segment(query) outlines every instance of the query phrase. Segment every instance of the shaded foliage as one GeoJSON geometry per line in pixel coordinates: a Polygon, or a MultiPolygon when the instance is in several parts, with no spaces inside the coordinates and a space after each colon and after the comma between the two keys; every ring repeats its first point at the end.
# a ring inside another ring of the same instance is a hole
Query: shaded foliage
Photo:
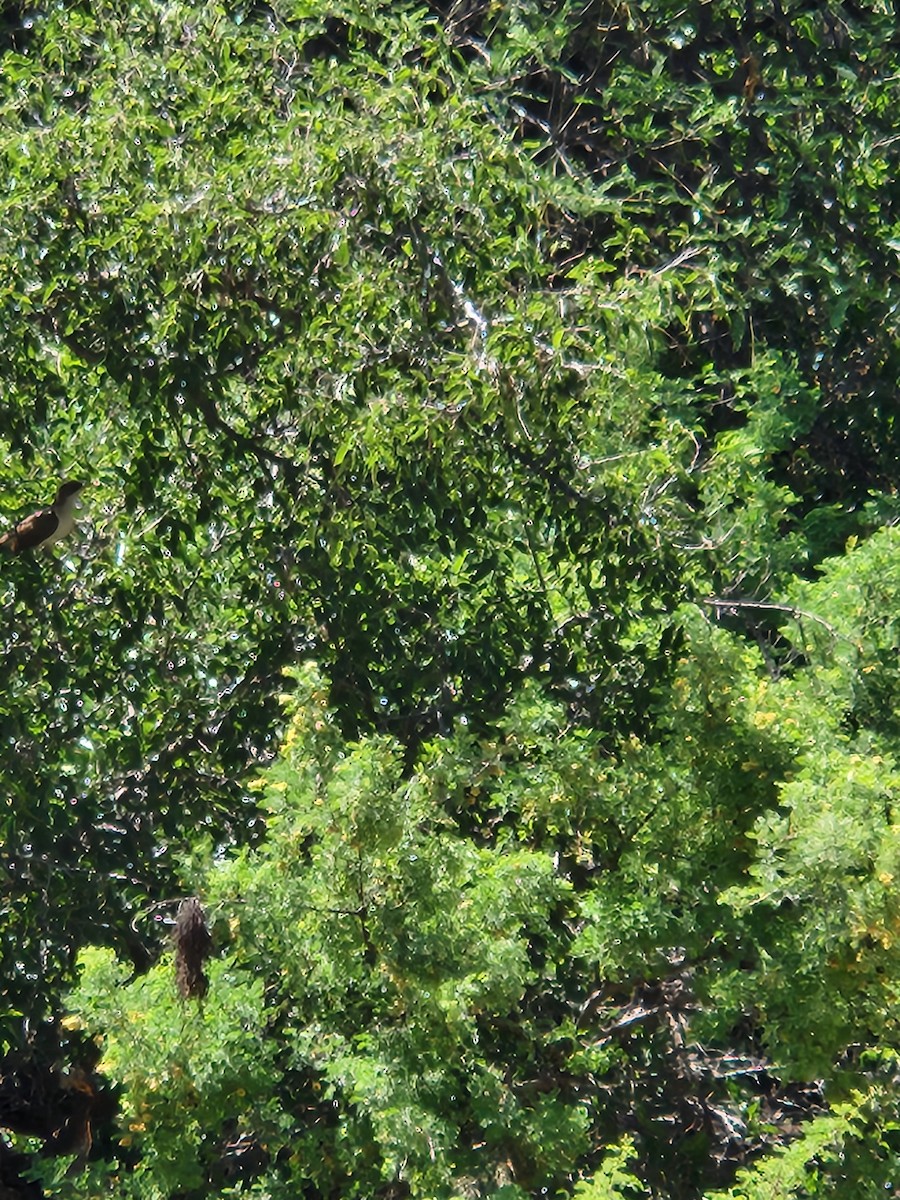
{"type": "Polygon", "coordinates": [[[2,514],[8,523],[51,496],[58,476],[91,474],[78,535],[53,553],[2,563],[4,689],[0,692],[3,1036],[10,1050],[0,1095],[26,1061],[37,1080],[76,1070],[95,1036],[122,1100],[71,1165],[50,1128],[8,1123],[17,1154],[37,1151],[45,1194],[202,1197],[245,1186],[280,1196],[649,1196],[752,1195],[884,1186],[894,1169],[896,642],[893,608],[897,370],[895,14],[881,3],[392,4],[134,4],[7,8],[0,36],[2,514]],[[162,913],[195,893],[176,921],[178,979],[196,1006],[177,1000],[162,913]],[[287,723],[278,697],[297,687],[287,723]]]}

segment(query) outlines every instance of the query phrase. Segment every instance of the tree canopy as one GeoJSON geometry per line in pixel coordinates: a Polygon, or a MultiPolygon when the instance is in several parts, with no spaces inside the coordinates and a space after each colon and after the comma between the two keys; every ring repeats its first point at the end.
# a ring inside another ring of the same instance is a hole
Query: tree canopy
{"type": "Polygon", "coordinates": [[[651,1197],[666,1200],[883,1195],[897,1177],[898,831],[896,380],[898,374],[897,19],[887,3],[487,3],[74,3],[36,7],[25,0],[0,22],[1,514],[7,525],[52,497],[60,477],[86,480],[78,533],[54,550],[0,560],[5,685],[1,690],[0,1187],[21,1196],[397,1198],[651,1197]]]}

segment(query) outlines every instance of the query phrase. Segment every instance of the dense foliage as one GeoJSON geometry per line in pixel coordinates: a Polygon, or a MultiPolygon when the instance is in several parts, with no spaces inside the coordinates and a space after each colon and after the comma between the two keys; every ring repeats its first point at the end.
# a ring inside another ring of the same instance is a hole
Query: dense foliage
{"type": "Polygon", "coordinates": [[[898,676],[900,549],[896,528],[898,321],[895,83],[900,65],[895,16],[886,4],[570,3],[114,3],[7,8],[0,32],[2,515],[9,522],[50,498],[60,476],[89,478],[78,535],[55,551],[0,561],[5,685],[0,692],[2,866],[0,1187],[20,1196],[517,1198],[883,1196],[898,1177],[898,676]]]}

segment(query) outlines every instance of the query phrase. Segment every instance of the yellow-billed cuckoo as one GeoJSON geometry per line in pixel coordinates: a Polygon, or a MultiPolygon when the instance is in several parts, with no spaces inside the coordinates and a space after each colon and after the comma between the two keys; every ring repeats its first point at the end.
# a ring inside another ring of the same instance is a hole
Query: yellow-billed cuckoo
{"type": "Polygon", "coordinates": [[[69,535],[74,529],[76,501],[84,483],[76,481],[65,481],[60,486],[53,504],[37,511],[19,521],[12,529],[0,538],[0,552],[15,553],[50,545],[69,535]]]}

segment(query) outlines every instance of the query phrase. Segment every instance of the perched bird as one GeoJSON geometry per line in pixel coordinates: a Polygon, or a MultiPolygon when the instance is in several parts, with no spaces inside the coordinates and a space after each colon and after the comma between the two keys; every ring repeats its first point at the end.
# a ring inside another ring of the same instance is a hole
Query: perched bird
{"type": "Polygon", "coordinates": [[[74,529],[76,501],[84,483],[76,481],[65,481],[60,486],[53,504],[37,511],[19,521],[12,529],[0,538],[0,551],[13,554],[50,545],[69,535],[74,529]]]}

